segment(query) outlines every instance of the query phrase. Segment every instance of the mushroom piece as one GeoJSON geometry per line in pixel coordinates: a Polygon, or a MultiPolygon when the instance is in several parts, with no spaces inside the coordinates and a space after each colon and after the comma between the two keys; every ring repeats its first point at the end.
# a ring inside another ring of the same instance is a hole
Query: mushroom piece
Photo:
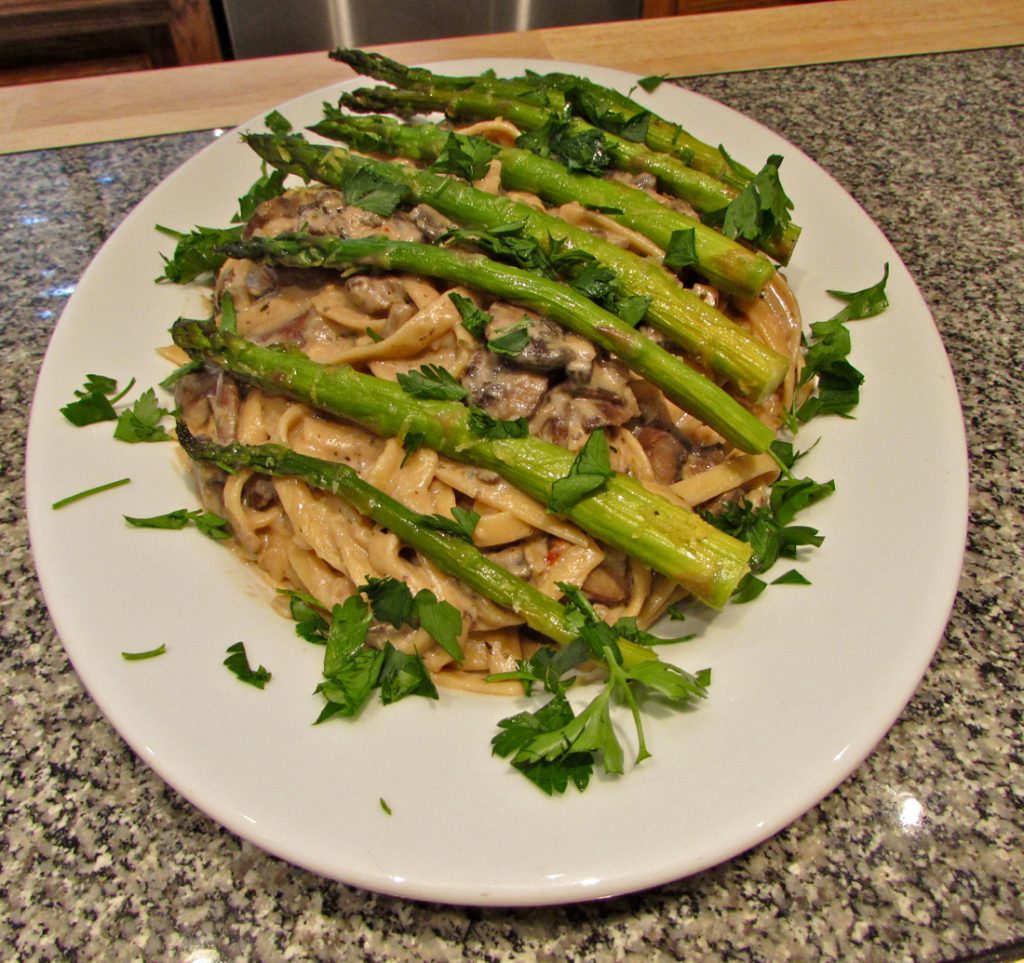
{"type": "Polygon", "coordinates": [[[472,355],[461,378],[461,383],[469,392],[468,403],[484,410],[494,418],[505,420],[531,416],[541,403],[548,390],[548,379],[543,375],[521,370],[507,363],[499,356],[485,349],[480,349],[472,355]]]}

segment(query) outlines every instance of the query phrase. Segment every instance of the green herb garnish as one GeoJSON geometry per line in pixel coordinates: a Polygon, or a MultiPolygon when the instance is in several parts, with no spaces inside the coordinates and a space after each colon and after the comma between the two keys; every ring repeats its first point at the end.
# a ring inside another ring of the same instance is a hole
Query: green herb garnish
{"type": "Polygon", "coordinates": [[[253,669],[250,664],[246,653],[244,643],[240,641],[228,647],[227,651],[228,656],[223,663],[239,680],[262,690],[270,680],[271,674],[262,664],[257,669],[253,669]]]}
{"type": "Polygon", "coordinates": [[[150,650],[135,652],[122,651],[121,654],[123,659],[127,661],[141,661],[157,657],[165,654],[167,650],[164,643],[150,650]]]}

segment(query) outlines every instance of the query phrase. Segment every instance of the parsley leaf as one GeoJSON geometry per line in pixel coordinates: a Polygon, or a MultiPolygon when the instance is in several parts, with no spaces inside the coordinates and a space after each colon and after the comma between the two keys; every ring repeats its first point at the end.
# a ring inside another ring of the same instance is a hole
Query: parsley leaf
{"type": "Polygon", "coordinates": [[[573,112],[595,126],[615,134],[630,142],[643,143],[646,139],[652,115],[648,110],[639,110],[630,116],[614,110],[607,106],[603,98],[595,94],[588,86],[572,87],[565,91],[565,96],[572,108],[573,112]]]}
{"type": "Polygon", "coordinates": [[[370,607],[366,601],[358,594],[353,594],[346,599],[344,603],[334,605],[331,612],[331,619],[326,638],[323,673],[328,678],[335,676],[343,667],[347,659],[364,644],[372,617],[370,607]]]}
{"type": "Polygon", "coordinates": [[[480,519],[480,514],[474,510],[453,506],[451,518],[438,514],[422,517],[422,527],[444,532],[471,543],[474,530],[480,519]]]}
{"type": "Polygon", "coordinates": [[[329,624],[322,614],[324,607],[318,600],[304,593],[286,589],[279,589],[279,592],[288,596],[290,615],[295,622],[296,634],[307,641],[316,644],[325,644],[328,636],[329,624]]]}
{"type": "Polygon", "coordinates": [[[179,509],[168,513],[147,517],[124,516],[126,522],[135,527],[175,530],[183,529],[189,522],[193,522],[201,533],[215,540],[225,540],[232,536],[227,520],[217,515],[201,509],[191,510],[179,509]]]}
{"type": "Polygon", "coordinates": [[[386,623],[398,628],[404,623],[412,623],[414,611],[414,599],[411,591],[405,583],[393,578],[385,577],[369,577],[366,583],[357,587],[357,591],[366,595],[372,608],[374,618],[381,622],[386,623]]]}
{"type": "Polygon", "coordinates": [[[664,266],[670,270],[677,271],[697,263],[698,259],[696,248],[696,233],[694,228],[688,228],[673,231],[663,260],[664,266]]]}
{"type": "Polygon", "coordinates": [[[434,641],[458,662],[463,662],[464,655],[458,640],[462,632],[462,620],[460,611],[450,603],[439,599],[429,589],[420,589],[414,598],[414,621],[429,634],[434,641]]]}
{"type": "Polygon", "coordinates": [[[511,224],[501,226],[488,231],[480,231],[453,229],[447,232],[439,241],[467,242],[471,243],[493,258],[542,275],[551,278],[555,275],[550,259],[534,238],[528,236],[524,233],[525,221],[518,221],[511,224]]]}
{"type": "Polygon", "coordinates": [[[611,147],[601,130],[589,126],[584,128],[553,112],[543,126],[523,133],[517,138],[516,146],[536,153],[543,157],[557,156],[569,170],[602,176],[612,163],[611,147]]]}
{"type": "Polygon", "coordinates": [[[119,400],[133,387],[136,380],[132,379],[122,392],[117,393],[117,383],[115,379],[102,375],[88,374],[84,386],[74,392],[77,400],[62,407],[60,411],[71,423],[79,427],[108,420],[117,420],[117,415],[113,406],[119,400]]]}
{"type": "Polygon", "coordinates": [[[383,651],[362,647],[355,650],[332,675],[317,686],[315,691],[325,698],[326,704],[313,724],[319,724],[335,716],[352,717],[358,712],[378,683],[384,658],[383,651]]]}
{"type": "Polygon", "coordinates": [[[486,341],[486,328],[492,319],[490,315],[476,306],[472,300],[456,292],[449,292],[449,297],[458,310],[462,320],[462,324],[473,337],[480,341],[486,341]]]}
{"type": "Polygon", "coordinates": [[[407,195],[408,189],[406,185],[385,178],[366,167],[358,169],[344,181],[342,188],[347,203],[386,217],[390,216],[407,195]]]}
{"type": "Polygon", "coordinates": [[[847,306],[827,321],[811,323],[810,330],[812,341],[805,354],[805,364],[799,384],[805,384],[816,376],[818,380],[816,393],[801,405],[795,414],[798,421],[805,422],[818,415],[833,414],[847,417],[859,401],[859,390],[864,379],[863,374],[847,360],[851,347],[851,336],[845,322],[877,315],[889,307],[885,289],[890,267],[886,263],[881,281],[866,289],[856,292],[829,291],[829,293],[847,302],[847,306]]]}
{"type": "Polygon", "coordinates": [[[277,110],[273,110],[265,116],[264,123],[272,133],[280,135],[285,135],[292,132],[293,126],[290,121],[286,118],[277,110]]]}
{"type": "Polygon", "coordinates": [[[522,712],[497,723],[501,732],[492,739],[492,752],[504,758],[512,754],[511,764],[548,795],[565,792],[570,781],[581,792],[586,789],[593,771],[593,754],[587,751],[569,751],[554,760],[524,758],[520,756],[533,739],[558,731],[563,731],[574,719],[574,712],[564,696],[558,695],[535,712],[522,712]]]}
{"type": "Polygon", "coordinates": [[[702,222],[720,228],[727,237],[745,239],[755,243],[779,237],[791,222],[790,213],[794,204],[783,189],[779,176],[779,168],[783,159],[780,155],[771,155],[765,164],[748,185],[725,207],[709,212],[702,216],[702,222]]]}
{"type": "Polygon", "coordinates": [[[389,642],[384,647],[384,656],[379,677],[382,701],[386,706],[410,695],[419,695],[433,699],[440,698],[420,656],[416,653],[410,654],[402,653],[389,642]]]}
{"type": "Polygon", "coordinates": [[[499,148],[483,137],[465,135],[450,131],[448,137],[437,159],[430,170],[453,174],[470,182],[477,181],[485,175],[493,158],[497,155],[499,148]]]}
{"type": "Polygon", "coordinates": [[[811,585],[810,581],[796,569],[791,569],[782,575],[772,580],[772,585],[779,584],[811,585]]]}
{"type": "Polygon", "coordinates": [[[603,429],[593,431],[573,462],[567,475],[553,482],[547,507],[549,511],[563,514],[584,498],[600,490],[608,479],[614,475],[610,462],[606,438],[603,429]]]}
{"type": "Polygon", "coordinates": [[[889,266],[886,262],[881,280],[874,285],[857,292],[843,292],[829,289],[828,294],[848,302],[847,307],[831,318],[831,322],[843,323],[875,316],[886,310],[889,304],[885,290],[889,274],[889,266]]]}
{"type": "Polygon", "coordinates": [[[120,413],[114,433],[114,438],[130,443],[171,441],[171,435],[159,423],[162,418],[171,414],[169,410],[164,408],[159,404],[154,390],[150,388],[144,391],[131,407],[120,413]]]}
{"type": "Polygon", "coordinates": [[[527,437],[529,433],[529,428],[527,418],[523,417],[512,420],[503,420],[495,419],[482,409],[471,407],[469,411],[469,429],[476,438],[483,440],[496,440],[527,437]]]}
{"type": "Polygon", "coordinates": [[[195,227],[188,235],[157,224],[157,230],[177,239],[175,250],[170,258],[162,255],[164,262],[164,273],[155,280],[182,284],[190,282],[203,275],[218,270],[227,258],[219,249],[224,245],[241,239],[242,229],[241,225],[225,228],[195,227]]]}
{"type": "MultiPolygon", "coordinates": [[[[753,550],[750,562],[751,572],[755,574],[766,572],[780,557],[795,558],[798,548],[805,546],[820,546],[825,540],[814,527],[790,525],[797,512],[834,492],[834,482],[818,483],[810,479],[781,479],[773,486],[768,505],[756,507],[749,504],[725,503],[718,513],[701,512],[703,518],[716,527],[750,544],[753,550]]],[[[739,589],[743,594],[753,590],[741,583],[739,589]]]]}
{"type": "Polygon", "coordinates": [[[746,604],[760,596],[767,586],[766,582],[751,573],[747,573],[740,581],[733,593],[731,601],[736,604],[746,604]]]}
{"type": "Polygon", "coordinates": [[[636,82],[645,92],[652,93],[663,83],[678,81],[686,79],[684,76],[671,76],[667,74],[653,75],[642,78],[636,82]]]}
{"type": "Polygon", "coordinates": [[[461,614],[452,604],[439,600],[429,589],[420,589],[414,597],[407,584],[391,577],[370,577],[366,583],[358,587],[357,591],[364,593],[370,601],[373,617],[396,628],[404,624],[417,628],[421,627],[450,655],[459,663],[464,659],[458,639],[462,632],[461,614]]]}
{"type": "Polygon", "coordinates": [[[436,400],[460,400],[469,394],[443,366],[432,364],[425,364],[418,369],[397,374],[397,380],[403,391],[417,398],[436,400]]]}
{"type": "Polygon", "coordinates": [[[617,276],[614,271],[603,265],[595,263],[585,265],[583,269],[570,283],[573,288],[591,300],[603,304],[612,296],[618,293],[619,286],[617,276]]]}
{"type": "Polygon", "coordinates": [[[619,300],[615,307],[615,311],[621,320],[632,327],[636,327],[645,316],[651,302],[651,297],[643,295],[634,295],[619,300]]]}
{"type": "Polygon", "coordinates": [[[240,641],[228,647],[227,651],[228,655],[223,664],[241,681],[261,689],[271,680],[271,674],[262,664],[255,671],[251,666],[246,655],[244,643],[240,641]]]}
{"type": "Polygon", "coordinates": [[[513,357],[519,355],[530,341],[530,325],[528,317],[524,317],[519,322],[504,328],[497,332],[495,337],[487,340],[487,349],[495,353],[513,357]]]}
{"type": "Polygon", "coordinates": [[[409,431],[401,439],[401,443],[405,451],[405,455],[402,462],[403,467],[408,458],[425,445],[426,439],[425,433],[409,431]]]}
{"type": "Polygon", "coordinates": [[[264,164],[263,173],[252,185],[246,193],[238,199],[238,210],[232,218],[232,224],[245,223],[250,219],[260,204],[268,200],[279,196],[284,193],[286,172],[276,169],[268,173],[264,164]]]}
{"type": "Polygon", "coordinates": [[[159,383],[160,387],[166,390],[170,390],[180,379],[189,374],[202,370],[204,363],[201,359],[196,358],[188,361],[178,367],[159,383]]]}

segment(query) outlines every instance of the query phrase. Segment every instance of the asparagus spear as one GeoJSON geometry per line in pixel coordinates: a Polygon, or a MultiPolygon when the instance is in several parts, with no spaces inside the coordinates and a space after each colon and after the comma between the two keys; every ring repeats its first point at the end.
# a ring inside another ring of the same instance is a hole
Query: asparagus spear
{"type": "MultiPolygon", "coordinates": [[[[519,148],[500,148],[495,155],[501,164],[502,183],[505,188],[532,191],[551,203],[562,204],[577,201],[584,206],[603,210],[615,221],[646,236],[665,250],[669,247],[674,231],[693,231],[696,260],[690,267],[724,292],[753,299],[776,271],[768,260],[691,217],[663,205],[643,191],[620,182],[569,171],[564,165],[519,148]]],[[[358,151],[404,156],[416,160],[435,161],[442,152],[451,133],[431,123],[403,124],[390,117],[375,115],[351,116],[327,105],[324,120],[309,129],[326,137],[347,142],[358,151]]]]}
{"type": "MultiPolygon", "coordinates": [[[[387,78],[399,88],[366,88],[341,95],[340,104],[356,111],[392,113],[405,117],[442,110],[451,118],[480,119],[503,117],[525,130],[534,131],[544,128],[558,112],[553,111],[550,100],[538,95],[515,96],[521,81],[512,81],[512,88],[504,88],[496,78],[486,78],[484,83],[457,87],[451,83],[464,78],[441,78],[442,83],[429,83],[430,72],[418,67],[411,80],[404,72],[406,68],[392,61],[387,78]]],[[[722,211],[739,193],[736,187],[691,167],[672,155],[651,149],[647,145],[604,131],[603,140],[613,166],[621,170],[654,174],[664,189],[689,202],[703,215],[722,211]]],[[[788,263],[800,233],[800,227],[790,221],[780,229],[752,240],[755,245],[783,264],[788,263]]],[[[569,138],[586,138],[602,134],[598,128],[577,116],[568,120],[569,138]]]]}
{"type": "MultiPolygon", "coordinates": [[[[571,452],[535,437],[486,437],[475,428],[474,412],[460,403],[420,400],[404,392],[398,384],[354,371],[349,365],[320,366],[296,350],[262,347],[204,321],[179,319],[172,328],[173,341],[190,355],[272,393],[281,394],[358,423],[380,435],[408,440],[413,436],[424,445],[447,456],[498,473],[516,487],[544,503],[549,501],[553,482],[568,475],[575,456],[571,452]]],[[[715,607],[723,606],[748,568],[751,547],[719,531],[693,513],[649,491],[629,476],[613,475],[605,487],[566,510],[564,515],[597,539],[635,557],[683,585],[698,598],[715,607]]]]}
{"type": "Polygon", "coordinates": [[[258,155],[273,166],[344,190],[347,180],[360,169],[377,173],[384,180],[404,185],[411,199],[427,203],[456,222],[476,228],[487,229],[521,223],[526,234],[547,250],[554,241],[587,253],[615,272],[624,293],[651,298],[645,320],[689,351],[712,370],[738,387],[746,396],[758,401],[773,392],[788,370],[788,360],[755,339],[690,291],[685,290],[659,265],[637,257],[585,231],[512,199],[480,191],[459,180],[401,165],[355,156],[345,149],[311,144],[299,137],[249,133],[243,137],[258,155]]]}
{"type": "Polygon", "coordinates": [[[338,48],[330,53],[331,58],[347,64],[358,73],[408,89],[435,86],[462,89],[474,86],[502,96],[521,99],[537,92],[543,93],[548,107],[561,110],[568,103],[575,113],[610,133],[620,133],[623,127],[646,115],[642,131],[644,143],[653,150],[669,154],[693,167],[740,190],[752,180],[753,172],[725,156],[721,150],[700,140],[678,125],[650,112],[628,96],[585,78],[567,74],[555,73],[507,79],[486,75],[455,77],[439,75],[423,68],[407,67],[380,54],[354,49],[338,48]]]}
{"type": "Polygon", "coordinates": [[[301,234],[254,238],[225,245],[222,251],[232,257],[269,261],[289,267],[319,267],[345,269],[355,264],[422,274],[465,285],[538,311],[609,351],[661,389],[679,405],[723,435],[732,444],[748,452],[764,452],[775,438],[773,431],[719,387],[610,312],[598,306],[572,288],[524,270],[502,264],[479,255],[465,255],[446,248],[379,237],[355,239],[301,234]]]}
{"type": "MultiPolygon", "coordinates": [[[[475,120],[503,117],[525,130],[540,130],[552,119],[552,110],[523,100],[497,95],[486,90],[443,88],[409,90],[386,87],[376,87],[341,93],[339,104],[354,111],[392,113],[405,118],[441,110],[450,118],[475,120]]],[[[617,168],[635,172],[646,171],[656,175],[668,190],[686,200],[702,213],[719,209],[727,205],[736,195],[735,189],[664,154],[658,154],[641,145],[612,134],[603,134],[613,163],[617,168]]],[[[567,134],[571,137],[585,136],[598,129],[580,118],[570,118],[567,134]]]]}
{"type": "MultiPolygon", "coordinates": [[[[521,616],[529,627],[561,645],[570,644],[579,633],[566,607],[491,560],[470,542],[428,526],[426,517],[413,511],[386,493],[366,482],[349,466],[301,454],[282,445],[268,444],[253,446],[236,443],[222,445],[194,436],[183,422],[177,421],[177,438],[191,459],[234,470],[248,468],[266,475],[299,477],[313,487],[329,492],[345,500],[361,513],[389,530],[401,541],[435,563],[441,570],[458,579],[478,594],[521,616]]],[[[650,649],[623,639],[618,642],[627,666],[658,658],[650,649]]]]}

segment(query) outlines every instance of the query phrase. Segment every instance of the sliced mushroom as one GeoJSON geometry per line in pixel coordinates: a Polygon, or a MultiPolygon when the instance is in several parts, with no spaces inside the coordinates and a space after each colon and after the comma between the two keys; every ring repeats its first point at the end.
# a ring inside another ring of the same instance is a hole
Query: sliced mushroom
{"type": "Polygon", "coordinates": [[[469,391],[468,402],[472,405],[481,408],[494,418],[505,420],[531,416],[540,404],[548,390],[548,379],[543,375],[517,369],[487,349],[480,349],[472,355],[461,378],[461,384],[469,391]]]}

